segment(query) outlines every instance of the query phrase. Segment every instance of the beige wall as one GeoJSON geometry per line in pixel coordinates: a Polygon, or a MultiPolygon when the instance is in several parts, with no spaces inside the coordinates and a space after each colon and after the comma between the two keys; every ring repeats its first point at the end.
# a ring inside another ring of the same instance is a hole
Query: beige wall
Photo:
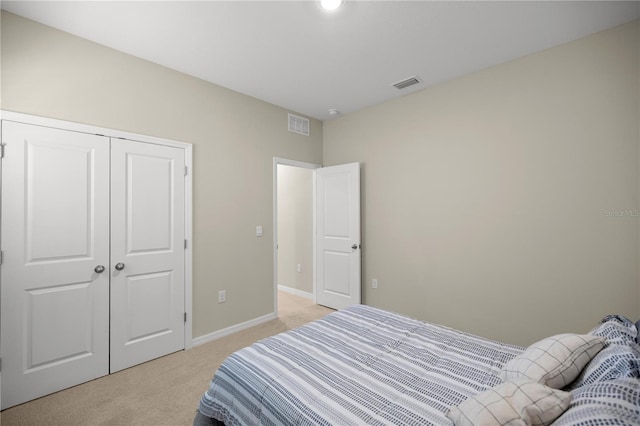
{"type": "Polygon", "coordinates": [[[360,160],[363,164],[363,302],[509,342],[527,344],[543,336],[565,331],[588,331],[604,314],[621,313],[635,320],[640,317],[639,246],[639,38],[638,21],[479,72],[324,123],[323,152],[324,166],[360,160]],[[379,289],[371,289],[371,278],[378,278],[379,289]]]}
{"type": "Polygon", "coordinates": [[[278,165],[278,253],[278,284],[307,293],[313,293],[313,170],[283,165],[278,165]],[[298,263],[301,267],[300,272],[296,271],[298,263]]]}
{"type": "Polygon", "coordinates": [[[199,336],[273,312],[273,191],[272,186],[273,156],[321,164],[322,127],[320,121],[312,120],[310,138],[287,132],[287,111],[266,103],[10,14],[2,11],[2,58],[1,105],[3,109],[172,139],[192,143],[194,147],[193,335],[199,336]],[[227,303],[217,304],[217,291],[226,289],[227,303]],[[255,237],[255,225],[263,225],[264,237],[255,237]]]}

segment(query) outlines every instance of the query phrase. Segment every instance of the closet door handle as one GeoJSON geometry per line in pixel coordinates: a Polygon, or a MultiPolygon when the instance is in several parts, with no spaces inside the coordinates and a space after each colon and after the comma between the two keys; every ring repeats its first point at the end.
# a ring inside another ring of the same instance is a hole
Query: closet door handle
{"type": "Polygon", "coordinates": [[[94,269],[95,272],[99,274],[105,271],[105,267],[102,265],[97,265],[94,269]]]}
{"type": "Polygon", "coordinates": [[[119,271],[123,270],[125,268],[125,264],[123,263],[118,263],[115,265],[115,269],[119,271]]]}

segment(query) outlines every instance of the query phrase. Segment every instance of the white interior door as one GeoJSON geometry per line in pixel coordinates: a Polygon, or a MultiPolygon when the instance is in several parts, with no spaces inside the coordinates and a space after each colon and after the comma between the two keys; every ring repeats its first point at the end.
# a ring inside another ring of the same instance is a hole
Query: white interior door
{"type": "Polygon", "coordinates": [[[351,163],[342,165],[321,168],[316,170],[316,227],[317,231],[316,266],[317,270],[316,291],[316,303],[336,309],[361,302],[361,261],[360,238],[360,163],[351,163]]]}
{"type": "Polygon", "coordinates": [[[2,125],[2,141],[5,147],[2,171],[2,244],[3,262],[1,271],[2,401],[2,409],[108,374],[109,292],[109,139],[104,137],[4,121],[2,125]],[[100,264],[106,269],[101,274],[100,264]]]}
{"type": "Polygon", "coordinates": [[[184,349],[184,295],[185,209],[184,196],[185,162],[183,149],[137,142],[113,139],[111,149],[112,180],[111,185],[111,346],[110,371],[114,372],[169,353],[184,349]]]}

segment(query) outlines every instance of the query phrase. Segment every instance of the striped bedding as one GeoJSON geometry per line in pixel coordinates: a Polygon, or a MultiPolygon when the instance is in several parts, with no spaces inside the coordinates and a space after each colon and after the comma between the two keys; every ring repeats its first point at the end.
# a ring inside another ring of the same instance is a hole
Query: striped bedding
{"type": "Polygon", "coordinates": [[[492,341],[445,327],[425,323],[397,314],[364,305],[354,305],[296,329],[260,341],[229,356],[219,368],[200,403],[199,410],[203,415],[223,422],[227,425],[313,425],[386,425],[390,424],[413,425],[452,425],[446,415],[450,406],[501,382],[497,375],[502,365],[525,349],[492,341]]]}

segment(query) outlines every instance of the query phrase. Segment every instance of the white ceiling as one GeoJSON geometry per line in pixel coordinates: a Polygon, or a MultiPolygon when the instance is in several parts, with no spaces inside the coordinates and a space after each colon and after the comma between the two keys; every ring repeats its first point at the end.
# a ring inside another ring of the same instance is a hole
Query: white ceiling
{"type": "Polygon", "coordinates": [[[466,74],[569,41],[636,19],[640,16],[640,2],[592,1],[468,1],[347,1],[342,8],[330,13],[322,10],[316,1],[4,1],[1,8],[13,13],[297,112],[322,120],[330,118],[329,108],[348,113],[466,74]],[[424,83],[401,91],[391,85],[413,75],[419,76],[424,83]]]}

